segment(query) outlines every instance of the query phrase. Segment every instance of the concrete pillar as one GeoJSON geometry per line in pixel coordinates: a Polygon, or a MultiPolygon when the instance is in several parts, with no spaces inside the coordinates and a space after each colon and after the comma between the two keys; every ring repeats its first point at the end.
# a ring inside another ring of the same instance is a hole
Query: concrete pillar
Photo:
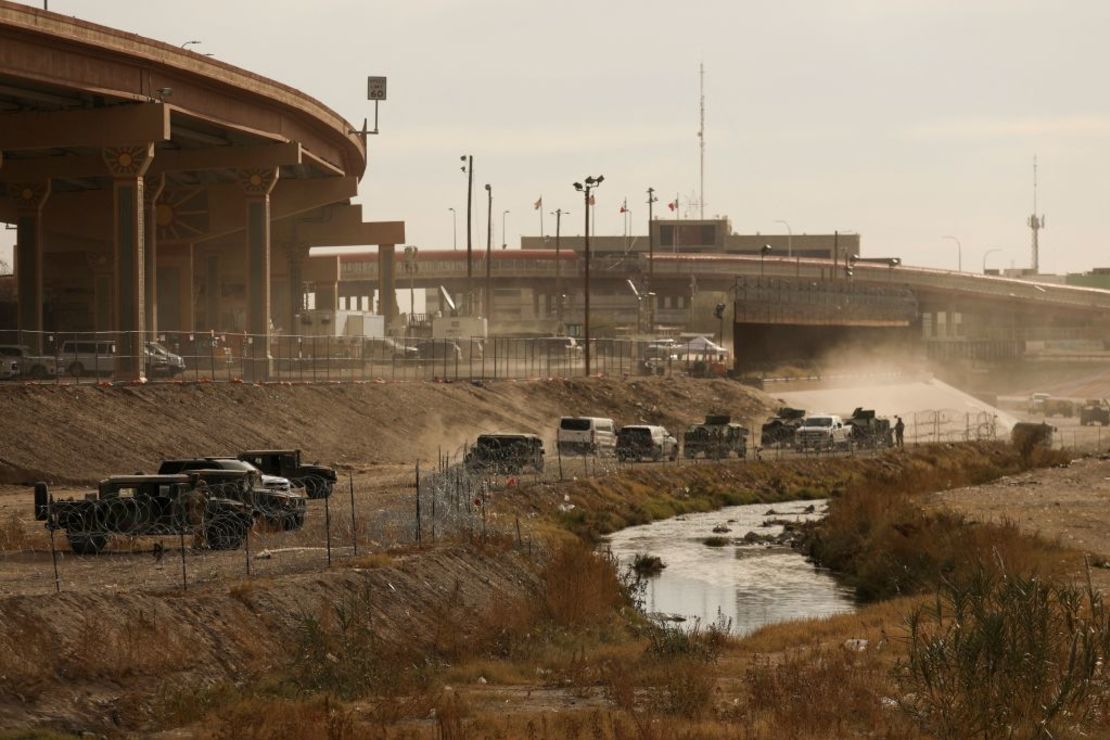
{"type": "Polygon", "coordinates": [[[157,306],[157,202],[164,188],[164,174],[152,177],[144,178],[144,216],[146,225],[144,262],[145,304],[145,320],[147,333],[152,341],[156,340],[158,331],[157,306]]]}
{"type": "Polygon", "coordinates": [[[9,185],[9,195],[15,200],[17,208],[17,239],[14,251],[14,267],[16,279],[18,327],[21,332],[30,332],[20,339],[37,353],[43,350],[43,230],[42,213],[43,207],[50,194],[50,181],[9,185]]]}
{"type": "Polygon", "coordinates": [[[196,331],[195,306],[195,258],[196,248],[195,244],[189,244],[186,249],[186,256],[185,265],[180,274],[179,292],[180,301],[181,331],[192,333],[196,331]]]}
{"type": "Polygon", "coordinates": [[[146,337],[145,278],[144,175],[154,156],[154,143],[131,146],[106,148],[102,150],[103,158],[113,179],[113,223],[115,312],[113,329],[116,333],[116,377],[121,380],[143,380],[145,376],[144,341],[146,337]]]}
{"type": "Polygon", "coordinates": [[[309,246],[297,244],[291,244],[286,246],[286,252],[289,263],[290,292],[289,296],[288,317],[288,334],[300,334],[300,329],[299,317],[304,309],[304,282],[303,273],[305,261],[309,254],[309,246]]]}
{"type": "Polygon", "coordinates": [[[385,323],[388,328],[398,317],[398,312],[395,287],[395,245],[380,245],[378,249],[379,295],[380,312],[385,318],[385,323]]]}
{"type": "Polygon", "coordinates": [[[267,380],[270,374],[270,195],[279,175],[278,168],[242,170],[238,173],[240,184],[246,196],[246,295],[247,299],[246,316],[246,329],[249,336],[246,354],[251,361],[246,364],[248,379],[256,382],[267,380]]]}
{"type": "Polygon", "coordinates": [[[338,310],[338,283],[332,282],[317,282],[315,289],[315,308],[318,310],[329,310],[334,311],[338,310]]]}

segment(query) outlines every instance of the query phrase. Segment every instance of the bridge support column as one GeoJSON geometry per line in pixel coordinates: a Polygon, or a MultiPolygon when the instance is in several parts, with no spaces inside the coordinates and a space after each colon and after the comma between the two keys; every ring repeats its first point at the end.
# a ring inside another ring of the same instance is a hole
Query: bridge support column
{"type": "Polygon", "coordinates": [[[239,170],[239,182],[246,196],[246,241],[245,245],[246,285],[246,330],[248,334],[245,368],[246,379],[255,382],[268,380],[271,373],[270,346],[270,256],[270,196],[279,176],[278,168],[239,170]]]}
{"type": "Polygon", "coordinates": [[[318,282],[315,287],[315,308],[318,310],[327,310],[334,311],[339,310],[338,283],[332,282],[318,282]]]}
{"type": "Polygon", "coordinates": [[[378,249],[379,293],[380,313],[384,316],[387,329],[397,320],[398,314],[395,285],[395,245],[380,245],[378,249]]]}
{"type": "Polygon", "coordinates": [[[146,270],[144,264],[146,230],[144,226],[144,176],[154,156],[153,142],[131,146],[103,148],[102,156],[113,179],[113,218],[115,314],[113,324],[116,335],[116,378],[122,380],[145,380],[145,355],[144,346],[146,322],[145,294],[146,270]]]}
{"type": "Polygon", "coordinates": [[[286,248],[290,286],[289,291],[288,320],[288,334],[300,334],[299,318],[305,306],[304,297],[304,265],[309,253],[309,247],[301,244],[288,244],[286,248]]]}
{"type": "Polygon", "coordinates": [[[156,341],[158,328],[157,289],[157,203],[164,187],[164,175],[158,175],[144,180],[144,214],[146,226],[144,263],[145,303],[145,319],[147,333],[152,341],[156,341]]]}
{"type": "Polygon", "coordinates": [[[41,352],[43,343],[43,230],[42,213],[43,207],[50,194],[50,180],[32,183],[14,184],[9,187],[9,194],[17,203],[17,232],[14,253],[14,267],[16,278],[18,325],[20,332],[30,332],[20,341],[32,347],[34,352],[41,352]]]}
{"type": "Polygon", "coordinates": [[[196,248],[195,244],[189,244],[186,249],[185,260],[185,266],[182,271],[179,284],[181,325],[180,330],[194,334],[196,329],[195,286],[195,262],[196,248]]]}

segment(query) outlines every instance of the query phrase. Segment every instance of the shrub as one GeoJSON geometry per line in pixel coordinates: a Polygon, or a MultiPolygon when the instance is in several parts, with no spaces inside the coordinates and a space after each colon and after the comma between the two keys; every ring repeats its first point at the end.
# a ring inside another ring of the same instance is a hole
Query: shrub
{"type": "Polygon", "coordinates": [[[667,567],[660,557],[646,553],[637,553],[634,558],[631,564],[632,571],[639,577],[648,577],[660,574],[667,567]]]}
{"type": "Polygon", "coordinates": [[[611,556],[600,554],[578,539],[561,543],[543,569],[542,580],[546,608],[550,619],[562,626],[585,626],[606,621],[617,607],[626,602],[626,593],[618,574],[617,564],[611,556]]]}
{"type": "Polygon", "coordinates": [[[982,567],[967,584],[946,583],[931,606],[916,609],[908,619],[909,657],[898,665],[895,673],[905,693],[900,705],[927,733],[942,737],[1056,737],[1084,733],[1083,727],[1105,717],[1110,693],[1106,662],[1110,657],[1110,621],[1101,595],[1089,584],[1083,589],[1016,575],[998,575],[982,567]]]}

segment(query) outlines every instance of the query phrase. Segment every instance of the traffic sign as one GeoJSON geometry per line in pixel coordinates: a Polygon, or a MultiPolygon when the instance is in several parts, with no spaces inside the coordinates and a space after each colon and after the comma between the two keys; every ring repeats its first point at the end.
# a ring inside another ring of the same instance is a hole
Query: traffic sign
{"type": "Polygon", "coordinates": [[[368,76],[368,100],[381,101],[387,99],[387,78],[383,76],[368,76]]]}

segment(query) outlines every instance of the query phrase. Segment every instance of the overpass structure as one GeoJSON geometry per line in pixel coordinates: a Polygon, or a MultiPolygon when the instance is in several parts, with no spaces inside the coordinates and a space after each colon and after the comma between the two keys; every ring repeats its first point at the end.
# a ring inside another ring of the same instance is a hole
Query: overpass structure
{"type": "MultiPolygon", "coordinates": [[[[70,17],[0,0],[0,221],[16,224],[15,272],[18,322],[24,341],[39,348],[56,332],[107,331],[118,336],[117,378],[142,377],[142,342],[160,331],[239,331],[267,339],[276,326],[291,328],[303,304],[303,282],[337,280],[330,263],[307,259],[313,246],[379,245],[385,256],[406,239],[402,221],[365,221],[361,206],[350,203],[366,167],[366,140],[346,120],[318,101],[290,87],[195,52],[70,17]]],[[[253,372],[264,377],[268,370],[263,362],[253,372]]]]}
{"type": "MultiPolygon", "coordinates": [[[[626,325],[634,325],[646,296],[657,324],[690,325],[694,310],[711,314],[715,302],[733,302],[738,279],[764,279],[777,285],[818,284],[835,286],[845,295],[866,295],[871,288],[906,290],[912,295],[916,314],[911,324],[925,341],[966,351],[989,342],[1018,342],[1062,333],[1093,338],[1110,337],[1110,291],[1010,278],[905,266],[892,261],[880,262],[857,261],[849,265],[828,259],[765,257],[744,255],[656,254],[650,264],[645,253],[597,257],[591,260],[591,296],[594,318],[608,314],[626,325]],[[628,286],[629,279],[639,287],[640,299],[628,286]],[[698,295],[710,297],[699,305],[698,295]]],[[[547,250],[493,251],[490,272],[494,293],[493,326],[529,325],[554,330],[559,323],[572,325],[581,321],[584,261],[580,254],[547,250]]],[[[443,286],[450,292],[464,290],[466,278],[465,251],[421,250],[413,272],[400,274],[401,284],[429,290],[443,286]]],[[[319,259],[333,260],[339,280],[335,293],[347,298],[363,295],[380,283],[376,254],[350,254],[319,259]]],[[[474,275],[485,275],[485,254],[475,255],[474,275]]],[[[772,292],[764,299],[768,308],[781,302],[772,292]]]]}

